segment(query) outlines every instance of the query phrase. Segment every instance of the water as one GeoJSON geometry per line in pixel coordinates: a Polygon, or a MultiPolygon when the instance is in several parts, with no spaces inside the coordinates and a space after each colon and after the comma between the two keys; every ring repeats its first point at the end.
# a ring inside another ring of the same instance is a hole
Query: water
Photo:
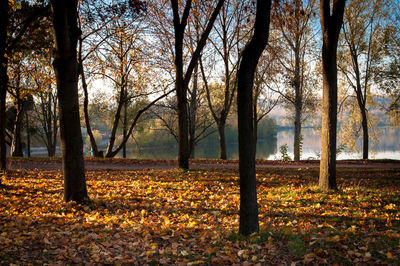
{"type": "MultiPolygon", "coordinates": [[[[379,159],[400,159],[400,128],[380,128],[381,132],[379,142],[375,143],[375,148],[370,148],[370,158],[379,159]]],[[[293,159],[293,129],[278,130],[276,138],[263,139],[258,141],[257,146],[257,159],[267,159],[271,160],[281,158],[279,147],[286,144],[288,145],[288,155],[293,159]]],[[[143,147],[138,151],[132,148],[128,149],[128,157],[142,159],[177,159],[177,145],[170,146],[148,147],[143,147]]],[[[320,147],[320,131],[315,128],[303,128],[303,146],[301,159],[319,159],[320,147]]],[[[219,147],[217,141],[209,141],[201,143],[196,147],[195,158],[219,158],[219,147]]],[[[228,159],[238,159],[238,143],[232,142],[227,144],[227,151],[228,159]]],[[[338,155],[337,159],[361,159],[363,154],[359,153],[344,151],[338,155]]]]}

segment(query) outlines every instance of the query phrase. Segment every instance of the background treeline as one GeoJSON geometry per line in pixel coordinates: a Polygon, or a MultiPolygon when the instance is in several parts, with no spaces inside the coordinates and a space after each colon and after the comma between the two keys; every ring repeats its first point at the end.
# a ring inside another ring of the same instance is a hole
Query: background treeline
{"type": "MultiPolygon", "coordinates": [[[[186,132],[188,157],[195,157],[195,146],[202,142],[219,146],[219,158],[227,159],[227,144],[237,142],[236,110],[237,74],[243,48],[252,36],[255,10],[255,1],[192,1],[190,14],[186,17],[186,25],[177,25],[172,1],[99,1],[83,0],[78,3],[78,25],[81,32],[78,39],[79,91],[81,123],[88,154],[99,157],[127,156],[127,146],[134,147],[169,145],[179,142],[179,136],[186,132]],[[177,39],[178,27],[182,27],[181,40],[177,39]]],[[[351,0],[346,3],[343,25],[338,47],[338,106],[340,131],[338,144],[354,151],[361,138],[363,159],[369,158],[371,142],[379,137],[378,125],[384,118],[397,127],[399,119],[399,2],[395,0],[366,1],[351,0]]],[[[302,128],[305,123],[319,126],[321,93],[321,32],[319,24],[319,1],[286,0],[273,2],[272,6],[269,42],[259,62],[254,82],[253,94],[254,128],[261,127],[252,138],[276,135],[275,123],[267,115],[277,107],[294,129],[294,160],[301,159],[302,143],[302,128]]],[[[30,146],[46,146],[48,156],[54,156],[59,142],[59,129],[55,75],[52,65],[55,57],[50,5],[45,1],[20,1],[9,2],[6,46],[8,83],[7,88],[6,141],[12,156],[30,155],[30,146]]],[[[179,14],[184,14],[184,5],[177,6],[179,14]]]]}

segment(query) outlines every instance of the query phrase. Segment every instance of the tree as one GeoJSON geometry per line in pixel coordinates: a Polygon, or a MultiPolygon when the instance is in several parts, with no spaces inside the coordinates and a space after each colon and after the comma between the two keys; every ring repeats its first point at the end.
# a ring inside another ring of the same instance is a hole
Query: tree
{"type": "Polygon", "coordinates": [[[54,86],[55,80],[54,71],[51,67],[51,62],[53,58],[51,54],[51,48],[41,50],[41,56],[30,62],[32,68],[30,76],[33,81],[34,86],[36,86],[35,99],[36,104],[34,105],[33,110],[36,125],[38,130],[36,132],[47,148],[48,156],[55,156],[57,144],[58,128],[58,118],[57,109],[58,103],[56,90],[54,86]]]}
{"type": "MultiPolygon", "coordinates": [[[[14,45],[13,53],[9,60],[9,73],[10,81],[8,87],[8,91],[10,95],[16,111],[16,115],[14,121],[10,155],[13,156],[23,157],[23,145],[21,133],[23,125],[23,120],[28,106],[33,106],[29,100],[33,101],[33,95],[41,89],[42,84],[38,84],[38,80],[49,79],[48,84],[52,83],[54,77],[48,78],[48,73],[43,73],[42,70],[47,72],[50,65],[50,60],[43,59],[49,55],[53,45],[50,32],[51,27],[49,19],[46,16],[36,20],[32,27],[29,28],[21,38],[20,42],[14,45]]],[[[28,11],[21,11],[23,13],[28,12],[32,8],[24,5],[23,9],[28,11]]],[[[14,13],[14,20],[20,20],[20,15],[14,13]]],[[[14,22],[13,25],[19,25],[14,22]]]]}
{"type": "MultiPolygon", "coordinates": [[[[6,109],[6,96],[8,84],[7,65],[8,67],[7,46],[7,31],[8,23],[9,1],[7,0],[0,0],[0,159],[1,169],[4,170],[6,169],[6,148],[5,135],[6,115],[5,117],[6,109]]],[[[1,179],[0,182],[1,185],[1,179]]]]}
{"type": "MultiPolygon", "coordinates": [[[[207,100],[209,109],[214,120],[217,125],[219,140],[220,159],[227,159],[225,135],[225,129],[227,120],[232,104],[236,90],[236,83],[234,81],[239,61],[239,46],[242,38],[240,32],[243,27],[244,21],[246,5],[246,1],[227,1],[223,7],[217,19],[215,27],[215,38],[210,38],[214,48],[211,52],[219,56],[223,63],[223,74],[222,72],[223,87],[219,88],[223,93],[210,91],[205,73],[203,61],[204,55],[200,60],[200,67],[206,91],[207,100]]],[[[214,68],[212,72],[216,71],[214,68]]]]}
{"type": "Polygon", "coordinates": [[[264,53],[263,57],[261,57],[255,76],[253,90],[253,126],[254,132],[253,136],[254,140],[254,148],[255,154],[257,149],[258,131],[259,125],[262,120],[266,117],[281,100],[280,96],[274,98],[274,91],[269,88],[273,85],[269,83],[274,83],[273,77],[275,76],[274,69],[272,66],[276,59],[274,55],[267,49],[267,54],[273,56],[268,56],[264,53]]]}
{"type": "Polygon", "coordinates": [[[80,33],[77,23],[77,5],[78,1],[74,0],[52,0],[51,4],[53,16],[53,21],[55,45],[55,56],[53,65],[56,73],[57,91],[59,106],[60,134],[61,138],[62,159],[64,178],[64,200],[82,203],[86,202],[88,198],[85,176],[83,153],[83,143],[80,124],[78,93],[78,75],[77,50],[77,44],[80,33]]]}
{"type": "Polygon", "coordinates": [[[240,191],[240,210],[239,233],[243,235],[248,235],[259,230],[255,167],[255,160],[253,132],[253,117],[252,106],[253,94],[252,96],[254,77],[258,62],[268,42],[271,6],[271,0],[257,0],[256,15],[254,26],[254,32],[252,38],[243,50],[241,61],[238,71],[238,92],[237,99],[238,111],[239,155],[240,191]]]}
{"type": "Polygon", "coordinates": [[[175,86],[177,98],[178,122],[179,133],[178,136],[178,162],[179,168],[185,169],[189,169],[189,158],[190,154],[188,133],[189,129],[188,124],[188,112],[187,93],[189,84],[193,71],[197,64],[208,37],[219,12],[223,5],[224,0],[219,0],[209,19],[206,27],[194,50],[185,73],[184,70],[184,56],[183,58],[184,47],[183,43],[188,19],[192,5],[192,0],[187,0],[183,12],[182,17],[180,17],[179,6],[178,0],[171,0],[171,4],[173,15],[173,21],[175,42],[174,46],[175,58],[175,86]]]}
{"type": "Polygon", "coordinates": [[[323,96],[322,107],[321,151],[320,169],[319,182],[319,188],[324,190],[331,189],[337,189],[336,178],[336,143],[337,121],[337,50],[339,35],[342,25],[346,0],[334,0],[332,4],[330,0],[320,0],[320,20],[322,32],[322,38],[323,42],[322,51],[323,96]]]}
{"type": "Polygon", "coordinates": [[[349,2],[344,15],[343,32],[345,50],[341,53],[345,53],[342,57],[339,64],[339,68],[347,80],[348,85],[350,86],[354,93],[361,117],[362,141],[362,149],[363,159],[368,159],[369,155],[369,142],[370,134],[369,129],[371,125],[370,120],[369,108],[371,88],[373,70],[382,56],[384,49],[384,39],[382,34],[385,30],[384,20],[386,15],[385,4],[386,0],[374,1],[365,1],[353,0],[349,2]],[[346,58],[346,53],[350,56],[346,58]]]}
{"type": "Polygon", "coordinates": [[[382,43],[383,53],[377,65],[373,68],[372,72],[374,80],[378,87],[390,101],[386,104],[382,106],[385,111],[388,115],[393,125],[399,126],[400,120],[400,2],[396,0],[388,1],[387,9],[390,10],[389,17],[383,35],[383,41],[382,43]]]}
{"type": "Polygon", "coordinates": [[[14,107],[16,111],[16,115],[14,121],[13,129],[12,134],[11,151],[10,152],[12,157],[22,157],[23,155],[21,135],[21,129],[24,112],[25,99],[27,95],[27,91],[23,88],[22,79],[22,63],[20,62],[21,58],[16,58],[17,62],[13,66],[15,67],[13,72],[14,76],[11,76],[11,81],[9,86],[14,88],[8,90],[12,97],[14,103],[14,107]]]}
{"type": "MultiPolygon", "coordinates": [[[[36,20],[39,17],[45,14],[48,9],[48,6],[44,6],[40,3],[34,6],[24,5],[24,7],[27,6],[27,9],[18,9],[24,12],[16,12],[16,1],[10,6],[11,1],[2,0],[0,4],[1,11],[0,46],[1,55],[0,56],[0,105],[0,166],[4,171],[6,168],[6,120],[5,116],[6,112],[6,99],[8,84],[8,68],[9,58],[12,56],[14,48],[18,44],[25,33],[36,20]],[[10,23],[12,19],[13,23],[10,23]],[[10,16],[11,13],[12,18],[10,16]]],[[[23,4],[27,4],[27,2],[22,2],[23,4]]]]}
{"type": "MultiPolygon", "coordinates": [[[[80,1],[80,14],[79,26],[83,33],[79,39],[79,48],[78,52],[79,72],[84,96],[83,105],[84,119],[92,150],[94,157],[103,157],[103,151],[99,150],[91,127],[89,111],[88,74],[91,74],[88,68],[95,68],[100,66],[102,75],[111,79],[120,90],[122,90],[123,97],[118,100],[118,107],[114,117],[120,117],[122,108],[124,109],[123,125],[124,138],[126,138],[128,124],[126,111],[130,100],[127,89],[129,74],[134,67],[133,61],[137,59],[136,56],[130,56],[137,53],[137,40],[140,32],[143,28],[141,24],[142,13],[145,9],[145,5],[140,0],[130,1],[120,1],[116,2],[87,0],[85,1],[80,1]],[[118,63],[119,68],[113,69],[118,76],[114,78],[114,73],[107,75],[104,70],[112,68],[118,63]],[[101,53],[105,50],[106,54],[101,53]],[[110,58],[114,61],[109,62],[110,58]],[[118,46],[119,49],[113,49],[118,46]]],[[[109,157],[114,145],[116,130],[120,121],[114,119],[114,126],[111,131],[110,140],[110,144],[107,154],[109,157]]],[[[126,144],[123,147],[123,154],[126,155],[126,144]]],[[[97,76],[93,73],[92,77],[97,76]]]]}
{"type": "Polygon", "coordinates": [[[274,9],[274,15],[272,21],[275,31],[275,40],[271,40],[269,48],[276,57],[282,70],[282,75],[284,82],[282,88],[277,91],[282,97],[288,108],[294,115],[290,117],[294,124],[294,161],[300,160],[302,144],[302,133],[301,135],[302,124],[306,116],[306,113],[314,111],[316,104],[310,82],[315,75],[315,71],[308,71],[311,67],[309,61],[312,60],[311,55],[313,48],[312,46],[315,35],[312,24],[315,12],[315,0],[306,1],[298,0],[287,0],[283,1],[275,2],[274,9]]]}

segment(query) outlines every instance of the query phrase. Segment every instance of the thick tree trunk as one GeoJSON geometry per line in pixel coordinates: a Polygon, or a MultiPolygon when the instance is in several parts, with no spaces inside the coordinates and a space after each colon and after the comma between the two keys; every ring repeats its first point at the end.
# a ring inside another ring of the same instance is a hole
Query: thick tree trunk
{"type": "Polygon", "coordinates": [[[253,130],[254,152],[256,156],[257,149],[258,131],[258,121],[257,106],[257,102],[255,97],[253,100],[253,128],[254,132],[253,130]]]}
{"type": "Polygon", "coordinates": [[[77,26],[77,0],[52,0],[51,3],[53,14],[53,21],[56,49],[54,63],[53,63],[56,75],[58,100],[59,106],[60,129],[64,180],[64,201],[75,201],[81,203],[88,201],[88,197],[85,177],[83,153],[83,142],[81,132],[80,123],[78,93],[78,69],[76,48],[80,32],[77,26]]]}
{"type": "Polygon", "coordinates": [[[177,100],[178,122],[178,164],[179,168],[185,169],[189,169],[189,135],[188,112],[187,93],[187,89],[184,82],[183,75],[183,31],[180,29],[175,31],[175,48],[176,54],[175,58],[176,74],[176,80],[175,84],[176,86],[177,100]]]}
{"type": "Polygon", "coordinates": [[[221,119],[218,124],[219,145],[220,152],[220,156],[219,156],[221,160],[226,160],[227,158],[226,144],[225,131],[225,121],[221,119]]]}
{"type": "Polygon", "coordinates": [[[336,178],[336,140],[337,118],[337,63],[336,59],[338,39],[343,19],[345,0],[339,0],[334,2],[331,13],[331,4],[329,0],[321,0],[320,4],[321,22],[323,37],[322,57],[323,87],[322,125],[321,136],[321,158],[320,165],[319,188],[324,190],[331,189],[337,189],[336,178]]]}
{"type": "MultiPolygon", "coordinates": [[[[5,131],[6,125],[6,96],[8,84],[8,75],[7,71],[8,65],[8,60],[6,55],[7,35],[8,20],[9,0],[0,0],[0,166],[2,170],[6,170],[6,135],[5,131]]],[[[0,183],[1,185],[1,178],[0,183]]]]}
{"type": "Polygon", "coordinates": [[[271,5],[271,0],[257,0],[257,7],[254,34],[252,38],[242,53],[242,58],[238,72],[238,93],[237,97],[238,109],[239,153],[240,191],[240,212],[239,233],[243,235],[248,235],[259,230],[258,215],[258,209],[256,185],[254,144],[253,133],[253,113],[252,106],[253,96],[252,96],[254,77],[258,61],[267,44],[269,35],[269,28],[271,5]]]}

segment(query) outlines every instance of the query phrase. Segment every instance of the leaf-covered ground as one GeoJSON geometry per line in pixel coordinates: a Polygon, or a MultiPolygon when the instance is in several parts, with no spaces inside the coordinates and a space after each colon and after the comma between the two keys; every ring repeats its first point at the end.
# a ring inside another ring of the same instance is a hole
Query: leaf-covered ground
{"type": "Polygon", "coordinates": [[[11,170],[2,177],[4,186],[0,188],[0,264],[124,264],[170,264],[175,265],[218,264],[265,265],[286,263],[307,264],[400,264],[400,171],[387,169],[340,169],[338,173],[339,193],[322,193],[315,186],[318,174],[317,169],[287,169],[259,170],[257,174],[261,232],[246,238],[237,235],[239,196],[237,171],[232,169],[179,171],[173,170],[110,171],[87,171],[88,190],[93,203],[88,207],[62,201],[62,176],[60,170],[11,170]]]}

